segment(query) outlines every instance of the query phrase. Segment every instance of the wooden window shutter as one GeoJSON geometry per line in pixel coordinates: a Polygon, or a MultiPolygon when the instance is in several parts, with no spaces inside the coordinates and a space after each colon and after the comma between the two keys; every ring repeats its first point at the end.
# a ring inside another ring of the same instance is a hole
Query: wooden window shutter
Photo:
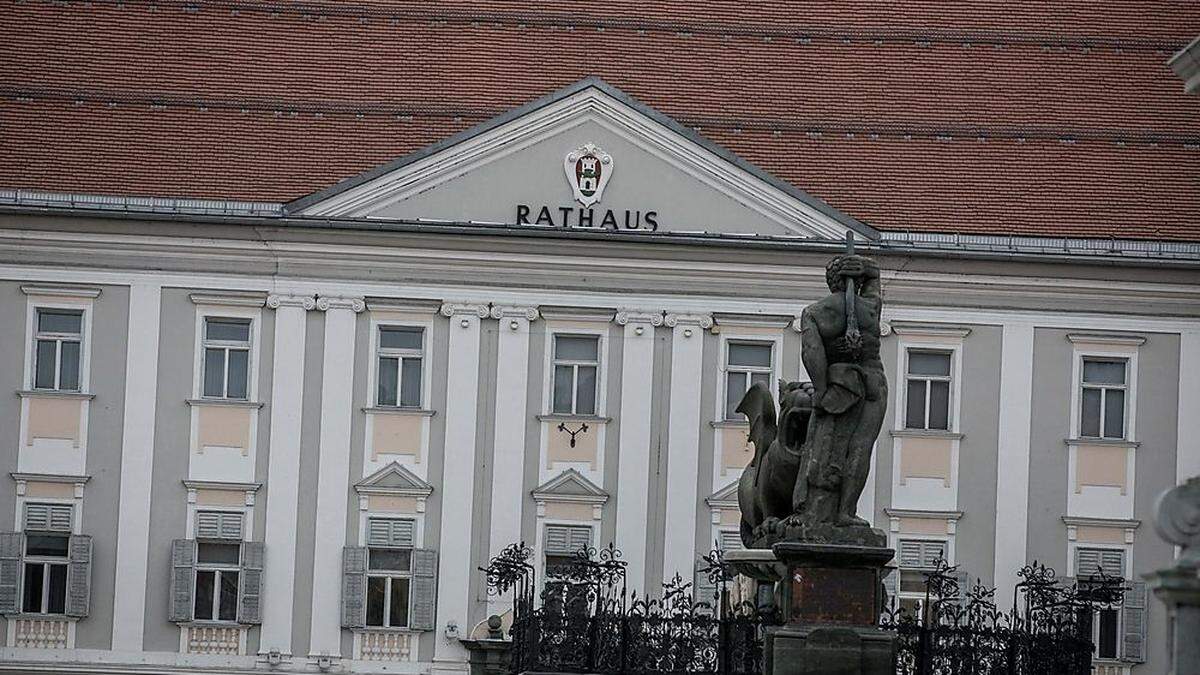
{"type": "Polygon", "coordinates": [[[238,512],[196,511],[195,537],[199,539],[225,539],[239,541],[243,539],[243,523],[244,517],[242,513],[238,512]]]}
{"type": "Polygon", "coordinates": [[[366,617],[366,575],[368,555],[368,549],[364,547],[346,546],[343,550],[342,609],[341,626],[348,628],[358,628],[365,627],[366,617]]]}
{"type": "Polygon", "coordinates": [[[573,553],[590,548],[592,544],[591,532],[591,528],[587,527],[572,527],[570,533],[570,548],[573,553]]]}
{"type": "Polygon", "coordinates": [[[1121,612],[1123,636],[1120,654],[1123,661],[1131,663],[1145,663],[1145,647],[1147,636],[1147,620],[1148,600],[1147,583],[1139,581],[1133,581],[1124,595],[1121,612]]]}
{"type": "Polygon", "coordinates": [[[12,532],[2,532],[0,536],[0,615],[9,615],[21,613],[20,595],[21,587],[22,562],[24,547],[24,533],[12,532]]]}
{"type": "Polygon", "coordinates": [[[547,525],[545,531],[545,553],[555,555],[572,555],[578,552],[583,548],[591,546],[591,528],[583,526],[547,525]]]}
{"type": "Polygon", "coordinates": [[[971,587],[971,578],[970,574],[964,571],[956,571],[954,574],[957,585],[957,592],[956,602],[960,605],[965,605],[967,601],[967,597],[971,587]]]}
{"type": "Polygon", "coordinates": [[[921,543],[921,567],[934,568],[939,560],[946,561],[946,546],[945,542],[935,541],[925,541],[921,543]]]}
{"type": "Polygon", "coordinates": [[[91,584],[91,569],[93,544],[91,535],[73,535],[69,538],[68,547],[67,593],[64,613],[68,616],[79,618],[87,617],[89,613],[91,584]]]}
{"type": "Polygon", "coordinates": [[[899,543],[900,553],[900,558],[899,563],[901,567],[910,568],[920,567],[922,564],[922,547],[920,541],[901,540],[899,543]]]}
{"type": "Polygon", "coordinates": [[[436,597],[437,551],[430,549],[414,549],[412,553],[411,614],[408,627],[413,630],[427,631],[435,629],[436,597]]]}
{"type": "Polygon", "coordinates": [[[719,541],[721,549],[725,551],[730,551],[741,550],[744,548],[739,531],[724,530],[720,532],[720,536],[719,541]]]}
{"type": "Polygon", "coordinates": [[[242,562],[240,571],[238,607],[237,614],[238,622],[244,624],[261,624],[261,606],[262,576],[264,564],[265,545],[261,542],[242,542],[242,562]]]}
{"type": "Polygon", "coordinates": [[[25,509],[24,530],[49,531],[70,533],[72,529],[73,513],[74,509],[71,505],[61,504],[51,504],[25,503],[25,509]]]}
{"type": "Polygon", "coordinates": [[[1114,578],[1124,578],[1124,552],[1116,549],[1103,549],[1077,548],[1075,571],[1077,577],[1086,578],[1098,575],[1102,572],[1106,576],[1114,578]]]}
{"type": "Polygon", "coordinates": [[[901,572],[899,568],[883,568],[888,572],[882,581],[887,598],[885,606],[889,608],[894,605],[898,590],[899,580],[901,572]]]}
{"type": "Polygon", "coordinates": [[[195,563],[195,540],[180,539],[172,541],[172,571],[170,595],[170,607],[169,620],[175,622],[187,622],[193,620],[194,605],[195,563]]]}
{"type": "Polygon", "coordinates": [[[368,525],[367,543],[371,546],[410,547],[414,546],[415,521],[408,519],[376,518],[369,518],[368,525]]]}

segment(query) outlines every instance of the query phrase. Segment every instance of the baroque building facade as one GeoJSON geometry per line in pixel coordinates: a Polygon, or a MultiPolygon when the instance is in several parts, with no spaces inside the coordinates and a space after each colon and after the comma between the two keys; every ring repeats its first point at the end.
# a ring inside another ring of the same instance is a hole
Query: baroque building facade
{"type": "Polygon", "coordinates": [[[1132,582],[1126,601],[1095,616],[1096,664],[1102,674],[1164,672],[1165,613],[1146,596],[1140,574],[1169,564],[1174,554],[1147,526],[1155,496],[1200,469],[1200,334],[1200,243],[880,232],[762,171],[598,80],[585,80],[427,149],[290,203],[128,198],[16,190],[0,194],[0,361],[2,468],[0,527],[0,669],[104,668],[113,672],[270,669],[420,672],[464,670],[464,639],[506,606],[488,595],[478,568],[510,542],[530,544],[538,572],[579,547],[614,544],[622,551],[633,589],[651,593],[676,573],[689,577],[710,547],[739,547],[735,481],[753,453],[736,403],[752,383],[804,378],[797,316],[825,291],[825,263],[849,236],[882,266],[889,409],[859,513],[887,532],[896,552],[892,601],[918,613],[925,596],[907,591],[939,557],[996,591],[999,606],[1010,605],[1021,566],[1038,560],[1073,578],[1103,571],[1132,582]]]}

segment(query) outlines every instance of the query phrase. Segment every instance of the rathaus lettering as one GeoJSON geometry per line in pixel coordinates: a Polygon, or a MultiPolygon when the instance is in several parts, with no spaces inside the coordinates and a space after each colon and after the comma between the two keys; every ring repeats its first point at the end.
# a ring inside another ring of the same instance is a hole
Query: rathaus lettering
{"type": "Polygon", "coordinates": [[[543,204],[535,213],[533,206],[522,204],[516,206],[516,223],[524,225],[542,225],[554,227],[567,227],[624,230],[643,230],[654,231],[658,229],[658,211],[648,211],[630,210],[616,211],[609,209],[578,208],[571,206],[551,207],[543,204]]]}

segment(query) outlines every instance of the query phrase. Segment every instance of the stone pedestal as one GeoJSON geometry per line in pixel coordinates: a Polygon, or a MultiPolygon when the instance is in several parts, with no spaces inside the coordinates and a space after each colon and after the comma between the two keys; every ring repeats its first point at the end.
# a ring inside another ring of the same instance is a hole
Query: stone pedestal
{"type": "Polygon", "coordinates": [[[1200,673],[1200,642],[1196,638],[1200,633],[1200,568],[1180,566],[1144,575],[1154,593],[1167,607],[1170,630],[1168,637],[1168,652],[1170,660],[1170,674],[1200,673]]]}
{"type": "Polygon", "coordinates": [[[882,580],[894,552],[885,546],[886,538],[877,530],[857,538],[862,543],[848,544],[783,542],[773,545],[775,556],[787,568],[788,576],[781,582],[785,625],[768,635],[766,643],[766,673],[773,675],[827,674],[836,675],[884,675],[892,673],[896,634],[877,628],[884,601],[882,580]]]}

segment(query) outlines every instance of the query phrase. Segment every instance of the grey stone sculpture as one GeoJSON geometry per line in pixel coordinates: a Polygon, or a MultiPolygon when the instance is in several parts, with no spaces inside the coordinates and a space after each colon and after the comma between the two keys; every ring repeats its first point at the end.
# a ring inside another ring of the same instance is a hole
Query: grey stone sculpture
{"type": "Polygon", "coordinates": [[[748,391],[737,408],[750,420],[750,439],[756,450],[739,483],[739,503],[743,516],[741,534],[747,548],[764,548],[780,541],[804,541],[881,547],[887,542],[883,534],[855,515],[857,503],[866,483],[873,445],[881,428],[887,404],[887,382],[880,356],[881,294],[879,268],[873,260],[851,253],[833,258],[826,267],[826,278],[831,294],[805,308],[801,317],[802,359],[812,382],[780,382],[780,410],[776,416],[774,399],[765,385],[756,385],[748,391]]]}

